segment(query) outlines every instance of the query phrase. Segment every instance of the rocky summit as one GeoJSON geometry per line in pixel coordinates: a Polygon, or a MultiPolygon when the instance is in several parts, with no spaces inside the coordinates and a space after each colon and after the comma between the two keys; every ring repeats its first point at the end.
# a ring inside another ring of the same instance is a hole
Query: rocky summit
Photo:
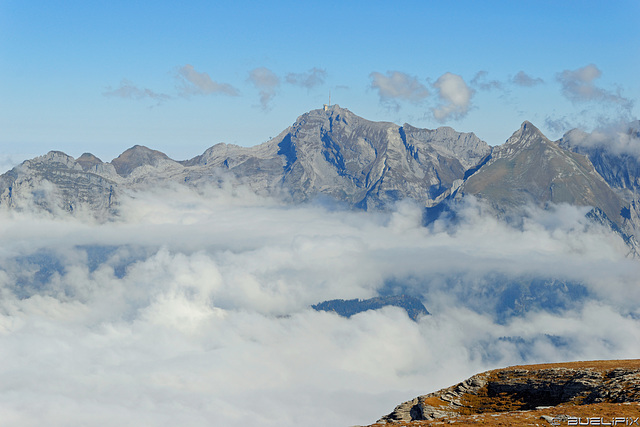
{"type": "Polygon", "coordinates": [[[374,426],[392,425],[415,426],[454,423],[458,425],[527,425],[567,424],[568,418],[600,418],[604,420],[631,416],[640,417],[640,360],[599,361],[517,366],[480,373],[456,385],[412,399],[399,405],[390,413],[379,420],[374,426]]]}

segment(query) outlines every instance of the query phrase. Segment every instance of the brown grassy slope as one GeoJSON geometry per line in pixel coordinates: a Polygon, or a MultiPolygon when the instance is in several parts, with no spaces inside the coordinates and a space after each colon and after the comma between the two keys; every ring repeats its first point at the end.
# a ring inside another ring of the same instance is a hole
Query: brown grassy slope
{"type": "Polygon", "coordinates": [[[515,366],[484,372],[454,386],[413,399],[400,405],[390,414],[381,419],[375,426],[391,423],[401,426],[435,425],[454,422],[459,425],[550,425],[541,416],[554,416],[562,414],[579,417],[640,417],[640,360],[610,360],[515,366]]]}
{"type": "MultiPolygon", "coordinates": [[[[555,407],[535,410],[494,413],[486,413],[446,418],[436,420],[401,422],[391,424],[380,422],[367,427],[413,427],[449,425],[464,426],[511,426],[515,427],[528,426],[551,426],[551,423],[544,419],[543,416],[554,417],[564,415],[574,417],[579,417],[582,422],[586,422],[586,418],[601,417],[604,422],[610,422],[614,418],[621,417],[634,420],[640,417],[640,403],[597,403],[599,404],[581,405],[563,404],[555,407]]],[[[564,420],[560,425],[569,425],[564,420]]],[[[630,422],[629,425],[637,425],[630,422]]]]}

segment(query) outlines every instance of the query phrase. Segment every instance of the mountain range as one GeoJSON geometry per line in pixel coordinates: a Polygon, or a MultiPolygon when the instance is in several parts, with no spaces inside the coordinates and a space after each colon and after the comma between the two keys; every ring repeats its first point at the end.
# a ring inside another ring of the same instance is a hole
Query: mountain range
{"type": "Polygon", "coordinates": [[[432,220],[468,195],[484,200],[496,216],[511,220],[522,218],[529,206],[547,207],[563,203],[590,208],[588,216],[618,232],[633,247],[637,246],[634,236],[640,224],[636,191],[640,184],[640,161],[631,148],[640,147],[640,122],[629,123],[625,150],[617,150],[604,138],[597,138],[578,130],[570,131],[558,141],[550,141],[531,122],[525,122],[504,144],[492,147],[472,133],[461,133],[447,126],[431,130],[385,122],[368,121],[337,105],[304,113],[289,127],[267,142],[251,148],[221,143],[209,148],[202,154],[186,161],[176,161],[161,152],[137,145],[127,150],[110,162],[104,162],[88,152],[76,158],[56,150],[27,161],[0,176],[0,208],[19,210],[32,209],[61,213],[83,210],[105,220],[117,215],[121,199],[141,190],[169,183],[177,183],[198,189],[228,183],[245,186],[257,194],[276,197],[287,203],[300,203],[328,197],[349,208],[369,210],[389,210],[398,200],[411,199],[425,208],[425,223],[432,220]]]}

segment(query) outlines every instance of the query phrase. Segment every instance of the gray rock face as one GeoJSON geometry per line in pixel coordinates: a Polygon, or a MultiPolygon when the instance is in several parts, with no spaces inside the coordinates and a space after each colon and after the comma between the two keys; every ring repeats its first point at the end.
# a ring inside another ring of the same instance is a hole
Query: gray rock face
{"type": "Polygon", "coordinates": [[[469,165],[489,152],[491,148],[472,134],[462,134],[446,128],[430,131],[407,126],[399,127],[393,123],[367,121],[338,106],[333,106],[326,110],[314,110],[298,118],[295,124],[276,138],[280,155],[285,157],[283,184],[291,193],[295,201],[307,200],[319,194],[328,194],[351,205],[368,209],[383,209],[399,199],[410,198],[425,203],[451,186],[456,179],[461,179],[469,165]],[[457,156],[453,149],[461,149],[457,156]]]}
{"type": "Polygon", "coordinates": [[[76,162],[73,158],[61,152],[52,151],[47,154],[24,162],[10,171],[0,176],[0,206],[21,210],[42,210],[54,213],[73,212],[77,209],[87,209],[99,217],[103,217],[113,214],[118,201],[114,190],[118,184],[109,177],[109,168],[103,169],[102,165],[85,156],[82,162],[76,162]]]}

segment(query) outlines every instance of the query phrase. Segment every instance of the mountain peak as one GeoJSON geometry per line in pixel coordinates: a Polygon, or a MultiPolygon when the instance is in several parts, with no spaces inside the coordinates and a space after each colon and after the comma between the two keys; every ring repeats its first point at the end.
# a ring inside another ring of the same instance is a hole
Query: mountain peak
{"type": "Polygon", "coordinates": [[[99,158],[94,155],[90,153],[83,153],[82,155],[75,160],[82,168],[85,171],[91,168],[96,165],[104,163],[99,159],[99,158]]]}
{"type": "Polygon", "coordinates": [[[526,146],[533,142],[549,142],[545,135],[535,126],[529,121],[524,121],[516,132],[514,132],[510,138],[505,142],[504,147],[510,149],[511,149],[515,146],[526,146]]]}
{"type": "Polygon", "coordinates": [[[141,145],[135,145],[125,151],[119,156],[111,161],[111,163],[115,168],[118,174],[124,177],[128,176],[135,168],[145,165],[156,165],[161,161],[166,160],[171,161],[171,159],[165,154],[159,151],[153,150],[141,145]]]}
{"type": "Polygon", "coordinates": [[[540,130],[534,125],[530,122],[525,120],[521,125],[519,132],[523,135],[529,134],[530,135],[539,135],[543,137],[545,137],[544,136],[540,130]]]}

